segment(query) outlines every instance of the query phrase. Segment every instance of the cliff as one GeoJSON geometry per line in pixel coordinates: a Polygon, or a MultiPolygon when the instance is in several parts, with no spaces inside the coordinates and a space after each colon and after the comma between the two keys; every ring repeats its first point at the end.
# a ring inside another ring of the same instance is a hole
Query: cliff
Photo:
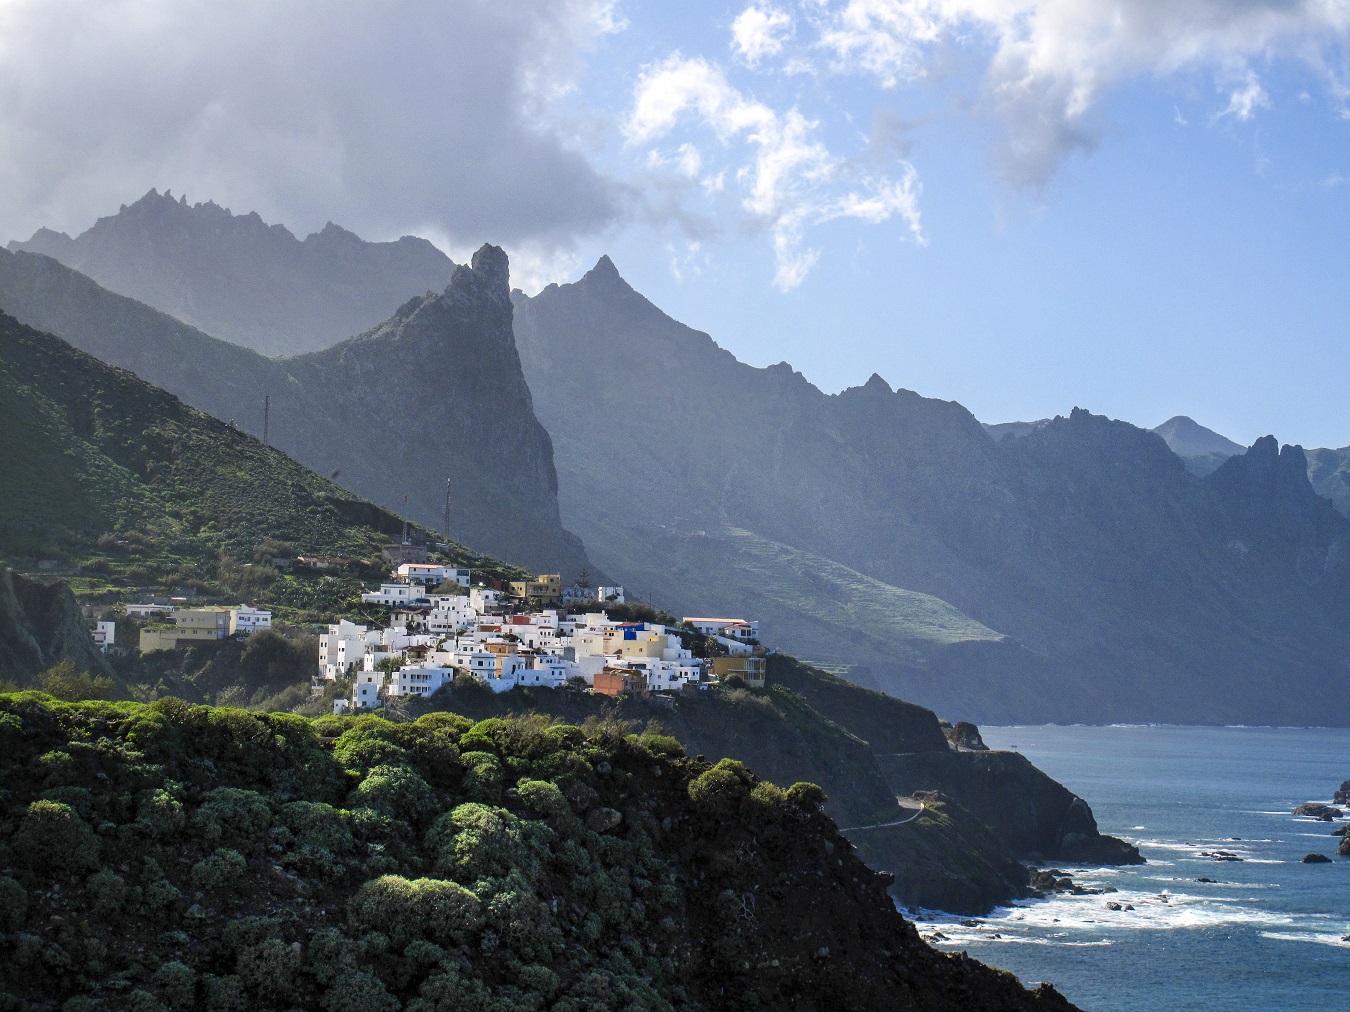
{"type": "Polygon", "coordinates": [[[81,671],[104,672],[106,668],[103,658],[93,644],[89,629],[68,586],[62,582],[44,583],[29,579],[0,566],[0,680],[25,685],[35,675],[63,661],[70,661],[81,671]]]}
{"type": "Polygon", "coordinates": [[[587,563],[580,542],[560,525],[550,439],[535,417],[513,342],[504,253],[485,272],[459,266],[446,290],[406,302],[385,325],[315,355],[279,361],[210,337],[146,306],[110,292],[47,256],[0,251],[0,307],[29,325],[55,333],[93,356],[131,371],[198,408],[260,439],[264,434],[264,397],[270,397],[268,443],[362,498],[442,531],[447,479],[452,481],[451,536],[487,553],[538,571],[576,572],[587,563]]]}
{"type": "Polygon", "coordinates": [[[152,306],[210,334],[268,355],[292,355],[322,348],[377,324],[414,293],[443,288],[455,265],[427,240],[406,236],[394,242],[370,243],[332,223],[301,241],[282,225],[268,225],[255,213],[236,215],[210,201],[193,205],[154,189],[74,238],[43,228],[26,242],[11,242],[8,249],[44,254],[92,278],[109,289],[152,306]]]}

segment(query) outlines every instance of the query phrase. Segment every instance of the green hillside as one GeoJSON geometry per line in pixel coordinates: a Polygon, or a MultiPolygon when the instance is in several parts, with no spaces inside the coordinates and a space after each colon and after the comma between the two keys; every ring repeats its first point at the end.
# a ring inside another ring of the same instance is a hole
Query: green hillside
{"type": "Polygon", "coordinates": [[[373,717],[307,719],[162,702],[64,704],[27,692],[0,697],[0,1008],[321,1010],[325,1012],[742,1009],[1032,1010],[1072,1008],[1050,987],[1028,992],[1010,975],[928,948],[886,895],[882,879],[859,860],[819,809],[820,789],[808,783],[781,790],[735,763],[689,759],[673,739],[598,724],[584,730],[534,719],[473,721],[444,713],[397,725],[373,717]]]}
{"type": "MultiPolygon", "coordinates": [[[[83,569],[113,585],[151,583],[184,575],[214,576],[222,555],[246,563],[265,542],[281,542],[287,551],[367,560],[377,558],[381,546],[402,533],[403,519],[349,493],[258,440],[187,405],[125,371],[108,366],[60,341],[0,314],[0,429],[6,433],[7,457],[0,489],[0,559],[22,566],[44,559],[83,569]]],[[[512,568],[453,544],[449,557],[475,569],[514,573],[512,568]]]]}

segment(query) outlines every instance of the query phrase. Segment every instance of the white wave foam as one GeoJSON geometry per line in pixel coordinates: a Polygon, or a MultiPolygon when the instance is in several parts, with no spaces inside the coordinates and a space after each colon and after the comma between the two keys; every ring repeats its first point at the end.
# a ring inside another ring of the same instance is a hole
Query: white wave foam
{"type": "Polygon", "coordinates": [[[1261,937],[1269,939],[1329,945],[1335,947],[1350,948],[1350,941],[1346,941],[1342,935],[1310,932],[1262,932],[1261,937]]]}

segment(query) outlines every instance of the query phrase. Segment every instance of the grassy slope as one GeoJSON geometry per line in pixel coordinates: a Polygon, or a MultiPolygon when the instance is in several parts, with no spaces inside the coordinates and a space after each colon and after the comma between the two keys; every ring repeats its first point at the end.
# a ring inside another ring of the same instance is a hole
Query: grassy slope
{"type": "MultiPolygon", "coordinates": [[[[124,557],[131,551],[136,566],[210,565],[222,550],[245,560],[265,538],[289,542],[302,552],[368,558],[404,527],[402,519],[347,492],[257,440],[192,408],[127,372],[103,364],[55,338],[0,315],[0,425],[6,433],[10,454],[0,492],[0,558],[15,560],[38,556],[79,563],[105,554],[113,567],[134,565],[124,557]]],[[[453,558],[478,568],[509,568],[454,545],[453,558]]]]}
{"type": "Polygon", "coordinates": [[[375,718],[308,720],[183,704],[58,704],[32,693],[0,699],[0,1007],[283,1009],[378,1012],[477,1009],[629,1010],[790,1008],[1034,1010],[1070,1008],[1051,988],[1028,993],[1011,976],[928,948],[895,910],[876,875],[854,856],[818,811],[813,790],[779,791],[736,765],[687,760],[671,739],[514,722],[435,715],[397,726],[375,718]]]}

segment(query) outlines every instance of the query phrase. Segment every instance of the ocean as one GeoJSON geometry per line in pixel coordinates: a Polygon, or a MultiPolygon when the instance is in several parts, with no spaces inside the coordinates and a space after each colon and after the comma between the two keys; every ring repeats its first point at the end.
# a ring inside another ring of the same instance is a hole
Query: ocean
{"type": "Polygon", "coordinates": [[[1337,858],[1334,825],[1290,816],[1290,809],[1307,800],[1330,802],[1332,791],[1350,776],[1350,730],[1160,726],[982,727],[983,738],[991,748],[1016,750],[1090,803],[1102,831],[1137,842],[1149,864],[1121,870],[1062,866],[1079,884],[1116,887],[1114,894],[1027,901],[974,920],[927,912],[919,920],[921,934],[946,936],[933,944],[1015,972],[1026,983],[1048,981],[1085,1010],[1278,1010],[1290,1012],[1341,1009],[1350,997],[1350,893],[1350,858],[1337,858]],[[1301,864],[1309,852],[1330,856],[1331,864],[1301,864]],[[1215,851],[1235,853],[1242,861],[1217,861],[1215,851]],[[1113,912],[1107,902],[1135,908],[1113,912]]]}

